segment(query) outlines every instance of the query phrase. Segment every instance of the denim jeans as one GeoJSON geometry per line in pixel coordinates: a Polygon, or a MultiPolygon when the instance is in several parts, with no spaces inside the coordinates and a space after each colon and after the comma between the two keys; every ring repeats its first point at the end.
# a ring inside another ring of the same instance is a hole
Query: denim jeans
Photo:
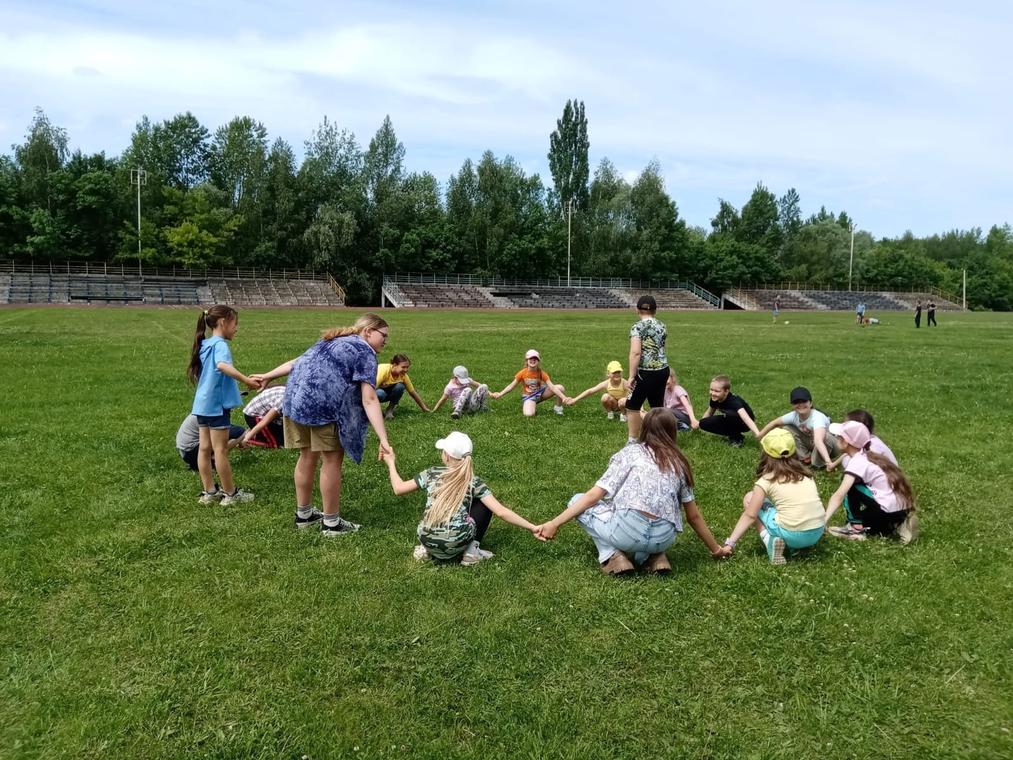
{"type": "Polygon", "coordinates": [[[634,564],[642,564],[650,555],[665,551],[674,543],[676,536],[675,525],[669,521],[657,518],[650,518],[636,510],[627,509],[612,511],[597,511],[594,506],[575,519],[588,532],[597,547],[599,563],[607,562],[617,551],[632,553],[634,564]]]}
{"type": "Polygon", "coordinates": [[[398,404],[402,397],[405,391],[405,383],[395,383],[395,384],[376,389],[376,394],[378,399],[381,403],[389,401],[392,406],[398,404]]]}

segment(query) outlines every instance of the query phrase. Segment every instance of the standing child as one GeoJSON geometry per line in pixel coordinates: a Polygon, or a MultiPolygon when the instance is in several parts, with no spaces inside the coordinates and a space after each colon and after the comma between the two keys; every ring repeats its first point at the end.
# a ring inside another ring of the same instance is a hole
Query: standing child
{"type": "Polygon", "coordinates": [[[695,412],[686,389],[678,383],[675,370],[670,368],[671,370],[666,386],[664,405],[673,411],[678,421],[680,430],[699,429],[699,422],[695,416],[695,412]]]}
{"type": "Polygon", "coordinates": [[[839,436],[846,454],[850,457],[840,486],[830,498],[825,515],[825,523],[829,521],[834,512],[843,504],[849,522],[843,527],[833,527],[828,530],[832,535],[857,540],[864,540],[867,535],[897,535],[905,545],[917,537],[918,525],[912,488],[904,473],[884,455],[875,453],[870,448],[871,436],[867,428],[861,422],[849,421],[841,425],[839,436]]]}
{"type": "Polygon", "coordinates": [[[775,296],[772,308],[773,323],[776,323],[779,317],[780,309],[779,302],[779,298],[775,296]]]}
{"type": "Polygon", "coordinates": [[[629,394],[629,383],[622,377],[623,369],[620,362],[613,360],[607,364],[605,379],[598,384],[583,391],[577,396],[567,400],[566,404],[570,406],[590,395],[604,391],[600,400],[609,420],[614,419],[617,411],[621,422],[627,421],[624,412],[627,398],[629,394]]]}
{"type": "Polygon", "coordinates": [[[500,503],[481,479],[474,475],[472,458],[473,446],[470,436],[453,430],[447,437],[436,442],[436,448],[441,451],[442,466],[430,467],[406,482],[398,475],[394,453],[382,455],[388,466],[391,485],[396,495],[405,495],[421,488],[427,492],[426,509],[416,531],[420,543],[412,554],[416,560],[431,559],[443,561],[460,559],[462,565],[473,565],[495,555],[479,548],[493,514],[510,523],[536,534],[536,526],[500,503]]]}
{"type": "Polygon", "coordinates": [[[198,470],[204,487],[198,501],[204,505],[218,500],[224,505],[253,501],[254,495],[235,486],[229,459],[229,439],[231,409],[243,405],[237,381],[257,389],[260,383],[234,369],[228,342],[234,338],[238,328],[238,312],[230,306],[216,305],[202,312],[198,318],[187,375],[197,388],[191,413],[196,414],[199,430],[198,470]],[[221,486],[215,484],[212,467],[213,455],[221,486]],[[205,337],[208,329],[212,331],[211,337],[205,337]]]}
{"type": "Polygon", "coordinates": [[[555,396],[556,402],[552,410],[559,415],[563,414],[563,404],[567,399],[564,386],[552,383],[548,374],[541,369],[540,362],[540,354],[536,349],[531,349],[526,352],[525,359],[525,367],[516,373],[515,377],[502,391],[490,393],[490,398],[497,399],[510,392],[519,382],[523,385],[522,396],[522,410],[525,417],[533,417],[537,409],[537,404],[555,396]]]}
{"type": "Polygon", "coordinates": [[[816,544],[824,532],[824,510],[815,481],[797,457],[795,440],[790,432],[782,428],[775,428],[762,437],[761,442],[762,453],[756,472],[757,478],[753,488],[743,496],[743,512],[725,545],[733,550],[751,525],[755,526],[773,565],[785,565],[785,549],[805,549],[816,544]]]}
{"type": "Polygon", "coordinates": [[[639,440],[642,421],[641,409],[646,401],[652,408],[660,408],[664,406],[665,387],[670,373],[666,351],[667,327],[656,317],[657,305],[654,296],[644,295],[639,298],[636,306],[638,321],[630,328],[629,377],[630,395],[626,404],[629,441],[634,442],[639,440]]]}
{"type": "Polygon", "coordinates": [[[469,376],[468,369],[461,364],[453,368],[452,376],[445,387],[443,394],[431,411],[436,412],[448,399],[452,401],[451,419],[458,419],[462,414],[483,411],[487,411],[487,400],[489,396],[488,385],[480,383],[469,376]]]}
{"type": "Polygon", "coordinates": [[[374,386],[377,374],[377,355],[389,339],[389,326],[384,319],[372,312],[358,318],[353,326],[330,329],[301,356],[255,378],[263,382],[290,374],[283,401],[285,446],[300,450],[294,476],[296,499],[295,528],[302,529],[320,525],[321,534],[330,538],[356,532],[362,526],[343,519],[340,514],[343,461],[346,451],[357,464],[363,457],[368,424],[378,434],[380,453],[391,453],[384,424],[384,417],[374,386]],[[312,504],[317,465],[322,459],[319,478],[323,512],[314,509],[312,504]]]}

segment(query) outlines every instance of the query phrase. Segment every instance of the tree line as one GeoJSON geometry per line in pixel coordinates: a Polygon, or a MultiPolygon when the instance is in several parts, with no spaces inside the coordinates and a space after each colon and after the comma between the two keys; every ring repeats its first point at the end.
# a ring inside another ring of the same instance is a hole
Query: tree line
{"type": "Polygon", "coordinates": [[[967,269],[969,306],[1009,311],[1013,306],[1013,232],[1009,224],[932,235],[877,239],[854,227],[848,213],[821,209],[804,218],[799,193],[791,188],[779,197],[759,182],[740,208],[721,198],[709,229],[687,225],[666,190],[658,162],[651,160],[631,183],[606,157],[590,172],[588,122],[583,101],[568,101],[549,138],[550,183],[526,173],[511,156],[468,158],[444,184],[430,172],[407,172],[404,149],[388,116],[366,146],[325,117],[304,143],[301,161],[283,139],[270,140],[263,124],[248,116],[237,117],[212,132],[190,112],[157,123],[141,118],[127,148],[116,158],[70,150],[68,134],[37,108],[22,142],[0,157],[0,251],[19,260],[139,261],[149,266],[307,268],[330,271],[348,290],[350,303],[376,303],[381,275],[394,272],[469,273],[513,278],[566,276],[568,243],[572,276],[650,280],[691,280],[718,293],[729,286],[798,281],[833,288],[846,288],[853,241],[853,286],[899,290],[933,287],[959,293],[963,269],[967,269]],[[136,181],[140,183],[142,215],[138,246],[136,181]]]}

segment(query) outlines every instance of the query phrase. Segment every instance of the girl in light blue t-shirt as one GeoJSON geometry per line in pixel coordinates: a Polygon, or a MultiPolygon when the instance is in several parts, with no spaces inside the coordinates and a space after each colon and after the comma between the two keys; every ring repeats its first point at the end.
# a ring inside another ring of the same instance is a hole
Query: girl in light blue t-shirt
{"type": "Polygon", "coordinates": [[[198,318],[187,375],[196,388],[192,412],[197,418],[199,429],[198,467],[203,487],[199,502],[206,505],[218,500],[224,505],[254,500],[253,494],[237,488],[234,483],[229,458],[230,409],[243,405],[237,381],[258,389],[260,384],[234,368],[228,343],[236,334],[238,327],[238,312],[230,306],[216,305],[203,312],[198,318]],[[212,465],[213,455],[221,486],[215,484],[212,465]],[[208,329],[212,331],[211,337],[205,337],[208,329]]]}

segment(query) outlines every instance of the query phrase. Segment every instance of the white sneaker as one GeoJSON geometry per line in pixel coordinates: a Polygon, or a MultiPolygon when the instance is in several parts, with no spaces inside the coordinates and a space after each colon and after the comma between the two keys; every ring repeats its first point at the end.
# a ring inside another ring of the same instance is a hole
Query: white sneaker
{"type": "Polygon", "coordinates": [[[245,491],[237,487],[232,494],[224,494],[221,499],[222,506],[229,506],[234,504],[252,502],[255,498],[253,493],[245,491]]]}
{"type": "Polygon", "coordinates": [[[557,405],[553,407],[553,411],[558,415],[563,415],[564,411],[563,406],[559,405],[557,405]]]}
{"type": "Polygon", "coordinates": [[[611,411],[607,412],[607,419],[610,420],[614,420],[615,418],[615,413],[611,411]]]}
{"type": "Polygon", "coordinates": [[[622,422],[626,422],[627,418],[625,414],[620,414],[619,417],[619,421],[622,422]]]}
{"type": "Polygon", "coordinates": [[[414,548],[413,553],[413,559],[417,561],[424,561],[429,559],[429,554],[427,548],[420,544],[414,548]]]}
{"type": "Polygon", "coordinates": [[[201,493],[198,500],[200,504],[210,504],[221,501],[225,497],[225,492],[220,487],[216,486],[214,490],[209,492],[203,491],[201,493]]]}
{"type": "Polygon", "coordinates": [[[482,561],[494,557],[493,553],[481,550],[477,541],[472,541],[462,556],[461,563],[462,566],[472,566],[482,561]]]}

